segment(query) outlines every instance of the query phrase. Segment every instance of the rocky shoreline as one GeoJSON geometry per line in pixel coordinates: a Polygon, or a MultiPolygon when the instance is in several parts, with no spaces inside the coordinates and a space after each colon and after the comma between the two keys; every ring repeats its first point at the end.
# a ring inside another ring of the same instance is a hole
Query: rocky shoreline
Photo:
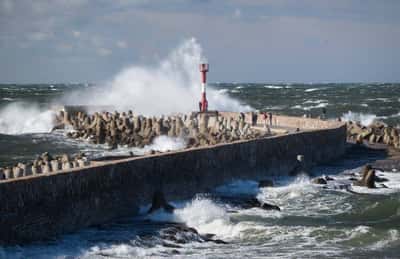
{"type": "Polygon", "coordinates": [[[351,122],[351,121],[347,123],[347,132],[348,140],[355,143],[362,144],[366,141],[369,145],[380,144],[384,144],[395,149],[400,150],[400,130],[394,127],[390,126],[378,121],[368,126],[364,126],[357,122],[351,122]]]}
{"type": "Polygon", "coordinates": [[[54,129],[70,129],[66,136],[76,139],[83,139],[95,144],[106,144],[112,148],[116,148],[122,145],[141,148],[152,143],[155,137],[163,135],[174,137],[184,138],[187,143],[187,148],[194,147],[212,145],[231,142],[239,140],[252,139],[266,136],[266,133],[255,129],[250,124],[245,121],[244,114],[238,118],[218,116],[218,112],[212,113],[195,113],[171,116],[153,117],[147,117],[140,115],[134,115],[132,111],[124,112],[97,112],[91,115],[81,111],[71,114],[66,111],[60,111],[56,117],[57,126],[54,129]]]}

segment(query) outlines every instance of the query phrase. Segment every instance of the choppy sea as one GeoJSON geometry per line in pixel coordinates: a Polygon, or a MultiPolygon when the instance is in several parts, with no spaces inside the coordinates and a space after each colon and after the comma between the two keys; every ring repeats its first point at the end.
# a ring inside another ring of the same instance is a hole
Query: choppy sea
{"type": "MultiPolygon", "coordinates": [[[[398,258],[400,251],[400,173],[379,171],[378,175],[388,179],[387,188],[379,188],[371,191],[361,187],[352,189],[358,194],[347,192],[345,187],[349,185],[351,174],[357,173],[363,164],[383,157],[382,152],[351,149],[343,159],[330,164],[318,166],[311,171],[315,175],[328,175],[335,179],[325,187],[312,184],[306,175],[291,177],[274,176],[275,187],[258,188],[257,181],[235,181],[219,187],[210,193],[200,193],[191,200],[171,201],[178,209],[171,215],[160,212],[149,215],[144,214],[62,236],[48,242],[39,242],[22,246],[0,247],[0,258],[129,258],[144,257],[213,258],[319,258],[323,257],[342,258],[375,258],[379,257],[398,258]],[[215,234],[214,238],[224,240],[226,244],[205,242],[198,235],[169,231],[176,226],[170,222],[181,223],[194,228],[201,234],[215,234]],[[250,197],[256,197],[260,200],[280,206],[282,211],[265,211],[257,208],[245,209],[241,201],[250,197]]],[[[216,83],[211,85],[209,95],[210,109],[251,109],[282,114],[319,116],[325,107],[328,119],[359,120],[366,125],[378,119],[392,125],[400,125],[400,84],[382,83],[301,84],[273,83],[258,84],[244,83],[216,83]]],[[[77,97],[93,92],[108,92],[107,88],[92,84],[50,84],[20,85],[2,84],[0,88],[0,166],[12,165],[19,161],[27,161],[46,151],[55,154],[85,152],[94,156],[132,151],[125,147],[112,151],[103,146],[67,139],[62,131],[50,133],[53,111],[57,106],[67,103],[76,103],[77,97]]],[[[159,139],[143,149],[134,149],[135,154],[151,149],[167,150],[183,148],[184,144],[180,139],[165,138],[159,139]]],[[[174,105],[181,100],[168,100],[168,93],[164,93],[157,99],[146,100],[143,105],[153,105],[163,102],[164,113],[173,112],[183,107],[174,105]]],[[[131,98],[133,110],[140,113],[140,101],[133,92],[126,91],[126,99],[131,98]]],[[[193,106],[184,106],[188,111],[196,109],[197,91],[193,92],[193,106]]],[[[123,89],[111,87],[111,91],[123,89]]],[[[88,100],[84,104],[94,104],[88,100]]]]}

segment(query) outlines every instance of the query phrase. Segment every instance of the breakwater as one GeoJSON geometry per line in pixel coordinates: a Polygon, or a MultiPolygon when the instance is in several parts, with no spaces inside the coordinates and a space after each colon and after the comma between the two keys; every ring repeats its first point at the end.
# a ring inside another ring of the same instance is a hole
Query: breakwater
{"type": "Polygon", "coordinates": [[[83,227],[99,224],[118,218],[137,214],[140,206],[150,203],[153,193],[157,190],[163,191],[168,199],[183,199],[188,198],[199,192],[205,192],[227,181],[240,178],[259,179],[270,175],[289,174],[298,164],[297,155],[304,155],[306,165],[310,166],[335,159],[345,153],[346,127],[342,122],[323,121],[312,119],[275,116],[277,127],[293,127],[293,125],[304,125],[299,132],[281,135],[194,148],[184,150],[104,162],[96,162],[82,168],[75,168],[49,175],[28,176],[4,181],[0,183],[0,230],[0,242],[4,244],[28,242],[50,238],[60,234],[75,231],[83,227]]]}

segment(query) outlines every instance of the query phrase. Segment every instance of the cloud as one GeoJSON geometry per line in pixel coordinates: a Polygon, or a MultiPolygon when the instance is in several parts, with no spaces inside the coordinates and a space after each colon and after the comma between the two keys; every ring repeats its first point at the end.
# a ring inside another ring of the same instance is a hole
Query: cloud
{"type": "Polygon", "coordinates": [[[81,36],[81,32],[76,30],[73,30],[72,33],[73,37],[78,38],[81,36]]]}
{"type": "Polygon", "coordinates": [[[49,39],[52,35],[50,33],[44,32],[34,32],[29,34],[27,35],[29,36],[27,36],[29,40],[36,41],[43,41],[49,39]]]}
{"type": "Polygon", "coordinates": [[[112,54],[112,51],[110,49],[104,48],[98,48],[97,51],[98,55],[103,56],[103,57],[108,56],[112,54]]]}
{"type": "Polygon", "coordinates": [[[14,5],[12,1],[10,0],[3,0],[1,1],[0,2],[0,12],[2,12],[6,14],[8,14],[12,12],[14,8],[14,5]]]}
{"type": "Polygon", "coordinates": [[[234,17],[236,18],[240,18],[242,15],[242,13],[240,9],[236,8],[234,12],[234,17]]]}
{"type": "Polygon", "coordinates": [[[316,1],[308,0],[259,0],[255,1],[241,0],[112,0],[89,1],[85,0],[0,0],[0,79],[24,79],[28,81],[46,81],[47,76],[57,75],[56,68],[63,71],[62,76],[78,81],[83,78],[93,81],[107,80],[116,71],[128,64],[141,63],[148,65],[158,59],[154,54],[163,56],[185,38],[197,37],[212,65],[211,81],[235,81],[271,79],[306,80],[314,81],[320,78],[335,78],[349,81],[362,79],[362,73],[353,76],[350,72],[355,67],[363,65],[365,78],[373,72],[383,78],[398,78],[400,74],[400,53],[398,49],[400,42],[400,1],[348,0],[331,1],[327,0],[316,1]],[[25,71],[10,73],[9,59],[13,61],[15,69],[23,65],[25,71]],[[43,66],[37,66],[39,60],[50,71],[43,73],[43,66]],[[66,63],[66,56],[75,61],[66,63]],[[128,48],[136,51],[123,51],[128,48]],[[28,55],[30,63],[26,63],[28,55]]]}
{"type": "Polygon", "coordinates": [[[123,49],[128,47],[128,44],[124,41],[118,41],[116,44],[118,48],[119,48],[123,49]]]}

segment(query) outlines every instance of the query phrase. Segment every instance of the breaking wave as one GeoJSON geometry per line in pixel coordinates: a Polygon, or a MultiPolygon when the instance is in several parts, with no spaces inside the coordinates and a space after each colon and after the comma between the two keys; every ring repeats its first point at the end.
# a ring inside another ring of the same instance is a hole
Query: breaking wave
{"type": "Polygon", "coordinates": [[[44,133],[48,132],[52,129],[53,125],[53,121],[54,111],[42,109],[37,106],[32,104],[16,103],[11,103],[5,107],[0,110],[0,134],[5,134],[12,135],[32,133],[44,133]]]}
{"type": "MultiPolygon", "coordinates": [[[[200,99],[200,74],[198,66],[201,62],[205,60],[201,46],[197,43],[196,39],[192,38],[183,42],[180,46],[171,52],[166,58],[155,65],[146,67],[134,65],[123,70],[111,81],[99,89],[98,94],[91,92],[83,95],[83,97],[73,96],[66,98],[67,102],[75,104],[104,105],[110,105],[122,108],[132,108],[134,112],[147,115],[157,115],[174,113],[179,112],[189,112],[198,110],[198,103],[200,99]]],[[[209,102],[209,109],[239,111],[250,110],[251,108],[242,104],[220,91],[208,87],[207,92],[207,98],[209,102]]]]}
{"type": "Polygon", "coordinates": [[[341,118],[342,118],[343,121],[357,121],[361,123],[362,125],[367,126],[373,123],[377,118],[378,117],[374,114],[359,113],[357,112],[348,111],[347,113],[343,114],[341,118]]]}

